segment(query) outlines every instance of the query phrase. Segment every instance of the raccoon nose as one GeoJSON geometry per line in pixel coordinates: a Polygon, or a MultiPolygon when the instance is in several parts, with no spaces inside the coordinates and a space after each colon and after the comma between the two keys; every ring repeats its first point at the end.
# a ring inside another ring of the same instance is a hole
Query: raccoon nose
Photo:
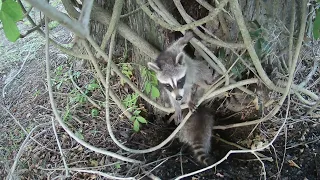
{"type": "Polygon", "coordinates": [[[178,95],[176,98],[177,101],[180,101],[182,98],[182,96],[178,95]]]}

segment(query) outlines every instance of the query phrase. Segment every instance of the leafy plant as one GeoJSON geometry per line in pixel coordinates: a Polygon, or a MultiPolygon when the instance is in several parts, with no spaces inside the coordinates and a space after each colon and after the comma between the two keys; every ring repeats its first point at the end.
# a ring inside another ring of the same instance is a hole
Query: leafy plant
{"type": "MultiPolygon", "coordinates": [[[[121,71],[127,78],[131,79],[131,78],[133,75],[133,67],[128,63],[124,63],[122,64],[121,65],[121,71]]],[[[124,85],[124,81],[125,80],[121,79],[120,80],[121,85],[124,85]]]]}
{"type": "Polygon", "coordinates": [[[140,127],[140,123],[142,123],[144,124],[148,122],[140,115],[141,111],[141,109],[140,111],[137,105],[137,102],[139,95],[138,93],[132,93],[127,95],[123,102],[126,108],[128,108],[129,113],[130,112],[134,112],[131,114],[133,114],[131,118],[130,119],[133,123],[133,130],[137,132],[139,131],[140,127]]]}
{"type": "MultiPolygon", "coordinates": [[[[123,103],[128,110],[129,112],[133,112],[133,115],[130,120],[131,121],[133,122],[133,130],[137,132],[140,130],[140,123],[144,124],[148,122],[140,115],[141,111],[137,106],[137,102],[139,95],[138,93],[131,93],[133,94],[128,94],[123,101],[123,103]]],[[[154,72],[149,70],[144,66],[140,66],[140,70],[141,76],[144,79],[143,86],[144,87],[142,91],[149,95],[151,95],[151,98],[155,99],[159,97],[160,96],[160,92],[158,88],[157,89],[158,83],[158,82],[154,72]]],[[[122,63],[121,66],[121,71],[124,75],[130,79],[132,78],[133,74],[133,70],[132,66],[128,63],[122,63]]],[[[121,80],[121,84],[124,84],[123,80],[121,80]]]]}
{"type": "Polygon", "coordinates": [[[151,93],[151,97],[154,99],[158,98],[160,96],[160,92],[158,88],[157,89],[158,83],[158,81],[154,72],[150,70],[143,66],[140,69],[141,75],[144,80],[144,90],[142,90],[148,94],[149,94],[151,93]]]}
{"type": "Polygon", "coordinates": [[[99,112],[98,109],[94,108],[91,110],[91,116],[94,117],[98,116],[99,112]]]}
{"type": "Polygon", "coordinates": [[[16,23],[22,19],[23,17],[23,15],[22,10],[20,6],[17,2],[13,0],[9,0],[3,1],[1,0],[0,3],[0,19],[3,25],[3,28],[5,35],[9,41],[14,42],[18,39],[20,35],[19,30],[16,23]]]}

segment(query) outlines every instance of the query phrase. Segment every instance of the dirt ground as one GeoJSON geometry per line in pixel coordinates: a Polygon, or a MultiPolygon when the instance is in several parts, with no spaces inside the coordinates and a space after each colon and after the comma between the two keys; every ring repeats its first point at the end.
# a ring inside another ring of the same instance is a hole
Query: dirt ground
{"type": "MultiPolygon", "coordinates": [[[[0,83],[1,101],[0,116],[0,179],[4,179],[7,175],[15,160],[19,149],[22,149],[22,155],[14,172],[15,176],[21,179],[60,179],[64,174],[64,168],[51,123],[54,118],[49,101],[45,72],[44,39],[37,34],[29,36],[14,43],[8,42],[1,31],[0,83]],[[33,140],[28,140],[25,146],[21,146],[27,135],[34,127],[38,127],[32,134],[33,140]],[[12,81],[12,78],[18,71],[19,73],[12,81]],[[26,132],[16,123],[19,122],[26,132]],[[11,115],[6,110],[10,111],[11,115]]],[[[77,96],[68,76],[68,71],[73,63],[73,73],[81,74],[76,82],[82,89],[96,78],[88,64],[82,65],[81,61],[70,58],[51,46],[51,72],[54,83],[55,98],[58,107],[65,119],[66,124],[81,138],[95,146],[133,158],[145,161],[145,165],[137,165],[119,161],[113,158],[93,152],[80,145],[67,134],[56,121],[55,125],[60,142],[69,167],[86,167],[115,175],[144,177],[144,172],[151,171],[153,175],[165,180],[200,169],[199,164],[194,161],[188,148],[175,140],[161,149],[151,153],[140,155],[129,154],[116,146],[108,135],[103,110],[99,111],[98,116],[91,117],[93,106],[87,102],[76,104],[67,103],[71,97],[77,96]],[[67,114],[67,109],[74,113],[67,114]]],[[[292,109],[287,125],[270,149],[262,152],[266,157],[263,161],[268,179],[306,179],[313,180],[320,179],[320,122],[319,117],[297,115],[292,109]]],[[[131,122],[119,116],[120,112],[113,104],[111,110],[113,130],[120,141],[129,147],[136,149],[143,149],[157,145],[161,142],[174,130],[175,126],[166,124],[164,120],[151,115],[148,116],[148,124],[142,127],[140,133],[134,133],[131,122]]],[[[262,179],[262,165],[252,154],[234,154],[214,169],[192,176],[186,179],[262,179]]],[[[270,139],[282,123],[269,121],[258,125],[259,132],[250,133],[254,126],[250,126],[225,130],[215,130],[214,134],[228,141],[240,144],[245,144],[247,139],[254,139],[253,135],[264,134],[270,139]]],[[[229,151],[237,148],[214,138],[211,155],[218,161],[229,151]]],[[[64,44],[69,43],[72,39],[68,31],[58,26],[53,28],[51,32],[54,39],[64,44]]],[[[106,179],[101,176],[87,173],[71,172],[71,179],[106,179]]],[[[112,86],[119,96],[127,93],[117,79],[113,78],[112,86]]],[[[104,98],[103,92],[98,90],[91,92],[90,97],[98,103],[103,104],[104,98]]],[[[221,124],[226,124],[229,122],[217,121],[221,124]]],[[[319,72],[315,78],[319,77],[319,72]]]]}

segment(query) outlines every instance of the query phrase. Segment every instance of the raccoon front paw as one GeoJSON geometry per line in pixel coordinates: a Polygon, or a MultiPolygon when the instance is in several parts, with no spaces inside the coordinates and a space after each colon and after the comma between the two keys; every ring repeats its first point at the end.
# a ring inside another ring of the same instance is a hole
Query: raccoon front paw
{"type": "Polygon", "coordinates": [[[197,107],[195,103],[193,101],[189,101],[188,104],[189,109],[192,113],[193,112],[195,111],[197,107]]]}
{"type": "Polygon", "coordinates": [[[179,125],[180,124],[182,120],[182,116],[181,113],[174,113],[169,119],[167,122],[169,125],[173,119],[175,123],[175,125],[179,125]]]}

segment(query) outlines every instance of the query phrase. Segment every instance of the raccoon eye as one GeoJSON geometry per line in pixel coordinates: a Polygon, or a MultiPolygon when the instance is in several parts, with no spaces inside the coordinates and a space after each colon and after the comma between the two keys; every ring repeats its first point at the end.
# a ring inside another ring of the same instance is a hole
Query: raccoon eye
{"type": "Polygon", "coordinates": [[[168,88],[170,87],[170,84],[168,84],[164,85],[168,88]]]}

